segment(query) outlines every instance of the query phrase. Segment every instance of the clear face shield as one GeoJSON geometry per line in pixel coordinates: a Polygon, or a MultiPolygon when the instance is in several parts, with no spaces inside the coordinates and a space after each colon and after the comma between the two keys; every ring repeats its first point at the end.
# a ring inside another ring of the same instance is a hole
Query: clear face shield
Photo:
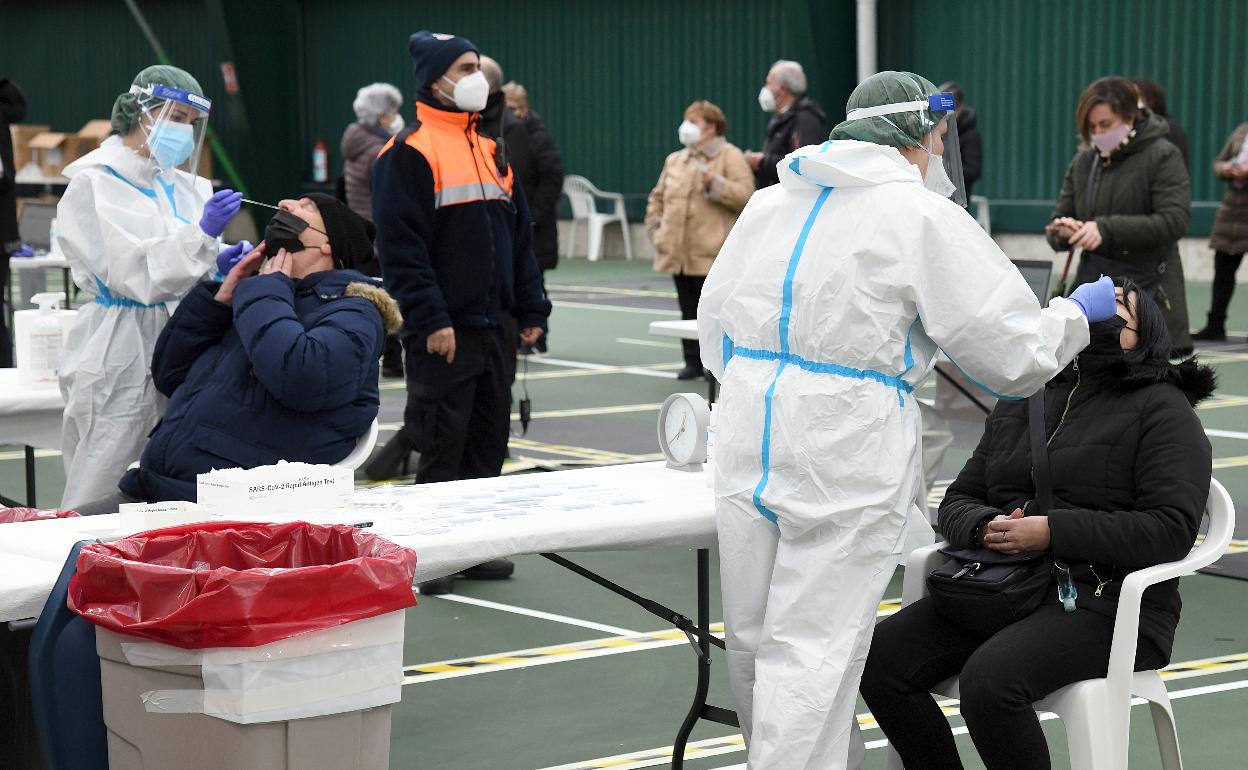
{"type": "Polygon", "coordinates": [[[937,93],[921,99],[853,110],[847,116],[847,120],[876,119],[885,121],[910,140],[910,144],[927,152],[926,170],[923,174],[925,186],[964,207],[968,205],[960,152],[953,95],[946,93],[937,93]],[[921,134],[922,139],[912,140],[914,134],[921,134]]]}
{"type": "Polygon", "coordinates": [[[210,100],[192,92],[160,84],[154,84],[148,88],[132,87],[131,92],[138,95],[138,102],[141,112],[137,123],[144,135],[150,156],[163,173],[175,168],[193,174],[197,172],[211,105],[210,100]]]}

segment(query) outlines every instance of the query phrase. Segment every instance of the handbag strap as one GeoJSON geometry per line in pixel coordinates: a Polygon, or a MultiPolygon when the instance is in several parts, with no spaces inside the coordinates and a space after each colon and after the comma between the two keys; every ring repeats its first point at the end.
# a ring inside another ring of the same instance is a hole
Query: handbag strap
{"type": "Polygon", "coordinates": [[[1031,449],[1033,475],[1036,491],[1037,514],[1047,516],[1052,508],[1053,497],[1044,413],[1045,387],[1028,399],[1029,432],[1031,449]]]}

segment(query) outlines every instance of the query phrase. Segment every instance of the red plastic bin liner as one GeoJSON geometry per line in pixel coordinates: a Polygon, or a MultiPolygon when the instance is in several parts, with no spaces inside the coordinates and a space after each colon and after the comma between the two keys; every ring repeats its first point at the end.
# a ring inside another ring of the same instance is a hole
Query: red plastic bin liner
{"type": "Polygon", "coordinates": [[[184,648],[253,647],[416,605],[412,584],[417,554],[384,539],[346,525],[323,526],[305,522],[277,523],[218,522],[193,524],[144,532],[111,543],[87,545],[81,550],[68,592],[68,607],[94,624],[119,633],[184,648]]]}
{"type": "Polygon", "coordinates": [[[71,510],[63,511],[48,510],[24,507],[14,507],[8,508],[0,507],[0,524],[13,523],[41,520],[47,520],[81,516],[76,512],[71,510]]]}

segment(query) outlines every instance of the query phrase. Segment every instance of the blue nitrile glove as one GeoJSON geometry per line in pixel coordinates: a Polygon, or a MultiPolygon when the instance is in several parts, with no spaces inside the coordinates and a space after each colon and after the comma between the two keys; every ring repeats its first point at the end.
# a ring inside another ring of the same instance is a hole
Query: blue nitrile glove
{"type": "Polygon", "coordinates": [[[219,273],[223,276],[228,275],[229,271],[244,257],[256,248],[249,242],[244,240],[240,242],[222,249],[219,253],[217,259],[217,265],[219,273]]]}
{"type": "Polygon", "coordinates": [[[228,223],[241,210],[242,194],[229,189],[222,189],[214,194],[205,204],[203,213],[199,224],[203,232],[211,237],[219,237],[224,231],[228,223]]]}
{"type": "Polygon", "coordinates": [[[1069,295],[1068,299],[1077,304],[1086,317],[1089,323],[1093,323],[1107,320],[1116,314],[1116,302],[1115,287],[1111,278],[1102,275],[1097,281],[1085,283],[1078,287],[1069,295]]]}

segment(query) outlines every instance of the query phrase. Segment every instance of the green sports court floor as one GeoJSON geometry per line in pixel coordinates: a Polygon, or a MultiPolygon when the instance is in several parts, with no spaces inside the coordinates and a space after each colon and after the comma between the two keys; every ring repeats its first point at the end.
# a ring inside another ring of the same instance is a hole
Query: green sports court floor
{"type": "MultiPolygon", "coordinates": [[[[459,581],[454,595],[425,598],[408,613],[403,700],[394,709],[390,766],[444,770],[510,770],[650,767],[668,765],[671,742],[692,698],[697,663],[688,643],[657,617],[539,557],[519,557],[513,579],[495,583],[459,581]],[[660,638],[634,639],[657,632],[660,638]]],[[[670,279],[652,274],[646,262],[587,262],[576,260],[547,275],[554,308],[549,356],[530,360],[528,381],[535,417],[526,436],[512,440],[509,472],[562,465],[607,464],[655,457],[654,426],[660,402],[670,393],[705,388],[673,379],[681,358],[677,341],[648,335],[650,321],[678,317],[670,279]]],[[[1184,610],[1168,680],[1187,768],[1244,768],[1240,731],[1248,704],[1248,582],[1202,574],[1182,579],[1184,610]]],[[[1248,502],[1248,343],[1207,349],[1220,377],[1219,394],[1198,412],[1207,428],[1214,429],[1215,474],[1241,505],[1248,502]]],[[[695,559],[691,550],[583,554],[571,557],[604,576],[692,616],[695,609],[695,559]]],[[[695,732],[687,767],[697,770],[743,766],[745,757],[738,731],[703,722],[695,732]]],[[[1148,712],[1137,706],[1132,719],[1132,768],[1159,768],[1148,712]]],[[[21,448],[0,446],[0,492],[23,499],[21,448]]],[[[59,454],[39,453],[40,504],[55,505],[63,479],[59,454]]],[[[383,383],[382,442],[401,420],[404,393],[401,380],[383,383]]],[[[710,703],[731,708],[721,654],[714,665],[710,703]]],[[[1063,730],[1057,720],[1045,722],[1056,767],[1067,767],[1063,730]]],[[[1208,302],[1208,284],[1192,284],[1188,292],[1193,321],[1198,328],[1208,302]]],[[[970,450],[965,441],[948,453],[940,478],[952,478],[970,450]]],[[[1248,330],[1248,291],[1239,291],[1231,315],[1234,328],[1248,330]]],[[[883,738],[860,703],[859,712],[869,747],[883,738]]],[[[967,736],[958,737],[967,768],[981,767],[967,736]]],[[[883,768],[884,751],[871,747],[866,767],[883,768]]],[[[1236,549],[1248,552],[1248,526],[1240,524],[1236,549]]],[[[886,597],[900,597],[900,578],[896,578],[886,597]]],[[[717,591],[712,598],[712,615],[719,620],[717,591]]]]}

